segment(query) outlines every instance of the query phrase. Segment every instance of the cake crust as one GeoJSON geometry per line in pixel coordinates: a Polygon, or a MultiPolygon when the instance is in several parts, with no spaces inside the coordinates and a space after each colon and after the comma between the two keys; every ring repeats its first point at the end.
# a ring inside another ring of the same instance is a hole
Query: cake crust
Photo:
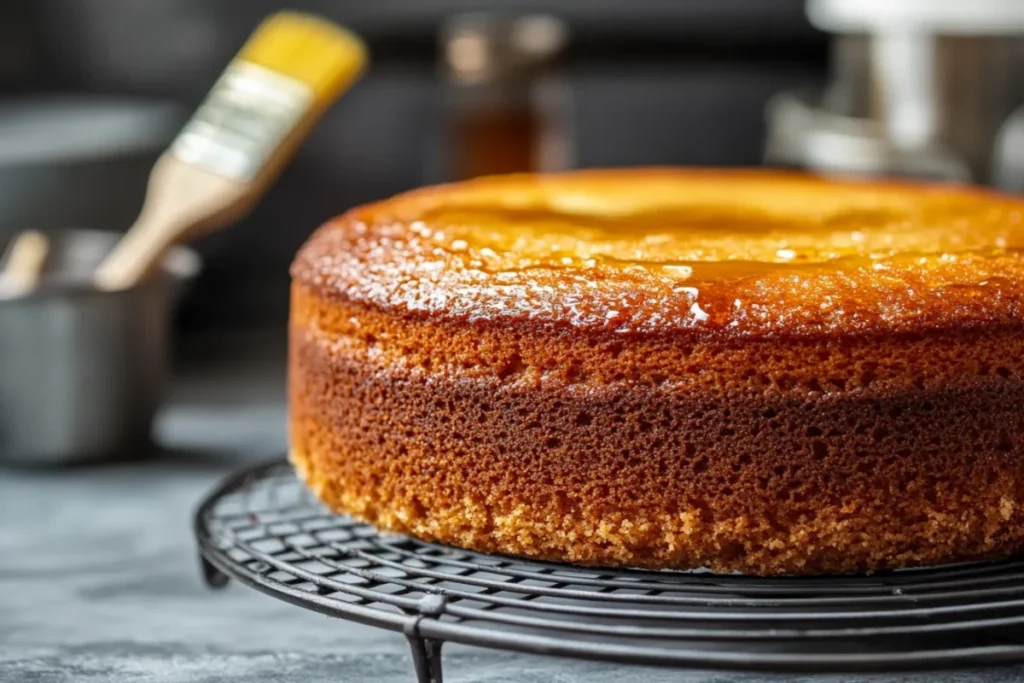
{"type": "Polygon", "coordinates": [[[351,210],[319,229],[301,250],[292,267],[293,278],[326,298],[360,302],[411,317],[611,331],[621,334],[687,333],[692,337],[803,336],[922,330],[975,324],[1020,323],[1024,281],[1024,202],[990,192],[953,186],[835,181],[771,171],[639,169],[493,177],[422,189],[351,210]]]}
{"type": "Polygon", "coordinates": [[[421,190],[351,211],[317,230],[293,263],[289,374],[291,458],[309,485],[329,506],[385,528],[473,549],[587,564],[731,570],[762,574],[863,571],[995,557],[1024,549],[1024,318],[1021,314],[1024,203],[980,191],[904,184],[842,183],[780,173],[654,169],[493,178],[421,190]]]}

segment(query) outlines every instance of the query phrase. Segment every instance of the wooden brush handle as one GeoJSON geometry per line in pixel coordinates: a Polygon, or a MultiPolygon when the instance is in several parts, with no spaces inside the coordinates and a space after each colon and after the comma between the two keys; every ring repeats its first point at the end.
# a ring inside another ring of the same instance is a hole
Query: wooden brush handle
{"type": "Polygon", "coordinates": [[[47,258],[49,250],[49,242],[46,236],[36,231],[25,231],[16,237],[9,248],[4,270],[0,278],[5,289],[23,295],[35,289],[47,258]]]}
{"type": "Polygon", "coordinates": [[[125,289],[136,285],[146,278],[162,260],[168,249],[181,240],[228,223],[245,212],[258,196],[256,185],[231,180],[198,167],[187,164],[170,154],[165,154],[157,163],[152,173],[144,207],[137,221],[104,260],[94,274],[94,285],[103,290],[125,289]]]}

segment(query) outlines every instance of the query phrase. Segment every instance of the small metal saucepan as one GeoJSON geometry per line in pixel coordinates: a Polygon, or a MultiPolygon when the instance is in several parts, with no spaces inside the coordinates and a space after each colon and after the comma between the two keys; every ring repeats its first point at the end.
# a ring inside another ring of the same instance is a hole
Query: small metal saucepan
{"type": "Polygon", "coordinates": [[[26,296],[0,301],[0,462],[26,464],[69,464],[123,457],[149,450],[152,421],[162,399],[167,365],[171,312],[180,287],[198,273],[201,264],[195,252],[179,246],[168,255],[161,272],[136,288],[114,292],[100,292],[90,285],[90,275],[118,240],[118,233],[72,230],[48,233],[51,251],[38,288],[26,296]]]}

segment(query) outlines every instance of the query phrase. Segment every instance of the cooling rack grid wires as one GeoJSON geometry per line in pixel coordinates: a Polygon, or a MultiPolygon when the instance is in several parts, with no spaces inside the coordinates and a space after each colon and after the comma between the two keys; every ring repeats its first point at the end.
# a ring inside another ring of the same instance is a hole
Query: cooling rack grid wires
{"type": "Polygon", "coordinates": [[[796,673],[935,669],[1024,661],[1024,559],[893,572],[868,576],[766,578],[713,573],[594,569],[474,553],[376,532],[372,527],[326,511],[294,476],[288,463],[278,461],[249,468],[228,478],[203,500],[193,522],[205,579],[211,587],[224,587],[230,578],[303,608],[406,634],[419,683],[442,682],[441,647],[447,641],[491,648],[626,663],[702,669],[796,673]]]}

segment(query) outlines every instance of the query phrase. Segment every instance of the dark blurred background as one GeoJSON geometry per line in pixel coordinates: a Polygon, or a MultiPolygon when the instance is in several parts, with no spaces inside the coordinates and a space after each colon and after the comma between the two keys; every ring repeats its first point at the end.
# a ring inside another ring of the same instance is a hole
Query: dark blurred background
{"type": "MultiPolygon", "coordinates": [[[[446,178],[444,173],[446,98],[441,75],[444,58],[440,30],[450,16],[469,11],[516,13],[541,11],[559,16],[570,30],[560,71],[569,92],[565,133],[573,167],[652,164],[751,165],[762,163],[766,138],[765,106],[773,94],[824,81],[828,52],[827,36],[810,27],[802,0],[554,0],[539,2],[498,0],[298,0],[289,6],[317,12],[359,31],[371,47],[373,64],[367,76],[328,114],[270,194],[245,223],[196,244],[205,259],[203,274],[182,303],[178,323],[182,330],[281,325],[287,316],[287,265],[304,238],[323,221],[353,205],[446,178]]],[[[262,17],[282,7],[271,0],[3,0],[0,4],[0,106],[46,95],[146,99],[140,106],[152,108],[140,131],[137,152],[113,164],[101,150],[84,150],[79,161],[62,160],[58,172],[80,163],[82,171],[53,186],[38,207],[4,211],[0,192],[0,232],[24,228],[26,223],[85,223],[105,229],[126,229],[141,201],[146,170],[175,119],[190,112],[262,17]]],[[[0,175],[3,170],[3,129],[0,125],[0,175]]]]}

